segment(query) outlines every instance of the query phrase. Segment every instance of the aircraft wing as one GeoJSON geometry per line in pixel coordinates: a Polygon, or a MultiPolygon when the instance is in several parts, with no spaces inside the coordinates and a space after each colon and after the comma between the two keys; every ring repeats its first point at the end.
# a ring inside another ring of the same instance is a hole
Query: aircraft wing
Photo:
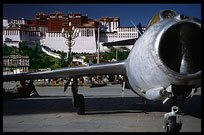
{"type": "Polygon", "coordinates": [[[3,81],[11,81],[30,80],[40,79],[59,78],[64,78],[72,76],[80,76],[99,75],[113,75],[122,74],[126,74],[125,64],[126,64],[125,60],[121,61],[117,61],[117,62],[106,63],[96,64],[84,66],[80,66],[61,68],[49,71],[32,72],[16,74],[6,75],[3,76],[3,81]]]}
{"type": "Polygon", "coordinates": [[[136,38],[131,39],[123,40],[111,42],[106,42],[101,45],[109,47],[114,46],[127,46],[134,45],[136,41],[136,38]]]}

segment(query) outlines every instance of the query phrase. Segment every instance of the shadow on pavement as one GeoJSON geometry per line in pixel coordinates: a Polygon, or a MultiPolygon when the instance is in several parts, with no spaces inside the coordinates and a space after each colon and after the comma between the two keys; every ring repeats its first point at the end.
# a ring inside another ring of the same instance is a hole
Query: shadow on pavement
{"type": "MultiPolygon", "coordinates": [[[[160,112],[170,112],[171,110],[171,106],[169,101],[165,105],[164,103],[163,105],[161,101],[147,101],[147,104],[143,104],[141,98],[139,97],[118,97],[96,98],[89,98],[85,97],[85,114],[88,115],[106,114],[125,113],[137,113],[160,112]]],[[[72,106],[72,100],[70,95],[69,97],[63,96],[39,96],[41,97],[25,98],[8,99],[3,101],[3,115],[15,115],[34,114],[59,113],[72,112],[76,113],[76,109],[72,106]]],[[[199,118],[201,118],[201,96],[199,95],[195,95],[191,100],[186,103],[181,105],[180,110],[186,115],[190,115],[199,118]]]]}

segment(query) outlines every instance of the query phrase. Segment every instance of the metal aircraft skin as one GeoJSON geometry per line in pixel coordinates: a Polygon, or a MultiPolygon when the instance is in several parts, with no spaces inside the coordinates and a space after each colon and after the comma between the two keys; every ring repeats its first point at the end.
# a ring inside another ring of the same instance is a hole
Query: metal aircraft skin
{"type": "Polygon", "coordinates": [[[172,98],[172,96],[189,95],[197,88],[201,86],[201,23],[198,19],[180,14],[172,10],[161,10],[152,18],[148,24],[147,29],[135,43],[127,59],[126,60],[109,63],[93,64],[93,65],[62,68],[50,71],[46,71],[31,73],[24,73],[12,75],[4,75],[2,80],[7,81],[30,80],[48,78],[63,78],[76,76],[99,75],[124,75],[132,90],[140,96],[150,100],[163,100],[172,98]]]}

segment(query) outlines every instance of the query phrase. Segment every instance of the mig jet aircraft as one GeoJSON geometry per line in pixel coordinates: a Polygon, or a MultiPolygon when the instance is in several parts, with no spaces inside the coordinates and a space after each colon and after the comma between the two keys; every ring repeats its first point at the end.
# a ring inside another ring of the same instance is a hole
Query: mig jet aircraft
{"type": "Polygon", "coordinates": [[[79,66],[62,68],[49,71],[16,74],[12,75],[3,75],[3,81],[21,81],[30,80],[31,84],[35,79],[58,78],[69,78],[64,88],[66,90],[72,77],[73,81],[71,88],[73,95],[73,103],[74,107],[78,108],[78,114],[84,114],[84,97],[82,94],[78,94],[77,81],[77,77],[81,76],[98,75],[123,75],[128,83],[132,91],[133,91],[142,97],[151,100],[163,100],[163,103],[170,99],[173,101],[172,110],[171,112],[164,115],[164,128],[169,132],[174,131],[180,131],[182,124],[182,116],[178,111],[177,99],[180,95],[184,98],[192,97],[197,88],[201,86],[201,23],[198,19],[180,14],[172,10],[162,10],[157,13],[154,16],[149,22],[146,30],[135,43],[127,59],[126,60],[108,63],[95,64],[83,66],[79,66]]]}

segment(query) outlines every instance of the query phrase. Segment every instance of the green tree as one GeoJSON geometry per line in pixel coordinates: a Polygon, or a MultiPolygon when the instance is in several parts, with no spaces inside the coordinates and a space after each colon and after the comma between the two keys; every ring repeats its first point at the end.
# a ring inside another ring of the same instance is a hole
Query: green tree
{"type": "Polygon", "coordinates": [[[66,58],[66,54],[65,53],[61,53],[60,56],[62,58],[58,59],[57,63],[59,68],[66,67],[68,67],[68,63],[65,58],[66,58]]]}
{"type": "Polygon", "coordinates": [[[84,61],[84,62],[89,63],[89,59],[85,58],[84,61]]]}
{"type": "MultiPolygon", "coordinates": [[[[115,48],[111,48],[109,52],[104,52],[103,57],[104,60],[112,60],[114,58],[115,60],[116,56],[116,49],[115,48]]],[[[129,54],[129,51],[119,51],[118,49],[117,60],[123,60],[127,58],[129,54]]]]}
{"type": "MultiPolygon", "coordinates": [[[[43,68],[58,67],[57,61],[58,61],[57,59],[53,57],[48,55],[41,51],[39,42],[37,43],[34,49],[30,48],[31,47],[26,46],[24,42],[20,42],[19,44],[19,48],[12,46],[11,47],[6,45],[7,44],[3,44],[3,54],[4,56],[13,55],[29,56],[30,66],[29,65],[29,70],[35,71],[39,69],[39,68],[43,68]]],[[[66,64],[64,66],[62,62],[61,67],[64,67],[66,64]]]]}
{"type": "Polygon", "coordinates": [[[97,59],[93,59],[92,62],[94,64],[98,63],[97,62],[97,59]]]}
{"type": "Polygon", "coordinates": [[[9,47],[5,44],[3,44],[3,56],[8,56],[10,54],[9,51],[9,47]]]}
{"type": "Polygon", "coordinates": [[[113,60],[111,59],[115,58],[116,54],[115,53],[115,48],[112,48],[108,51],[110,52],[104,52],[103,59],[106,60],[113,60]]]}
{"type": "Polygon", "coordinates": [[[17,47],[13,46],[10,47],[5,44],[3,44],[3,54],[4,56],[13,55],[19,55],[19,49],[17,47]]]}
{"type": "Polygon", "coordinates": [[[127,58],[129,54],[129,51],[118,51],[118,60],[123,60],[127,58]]]}
{"type": "Polygon", "coordinates": [[[40,64],[40,68],[49,68],[53,65],[55,64],[55,58],[52,58],[52,57],[45,54],[41,54],[42,59],[41,62],[43,63],[40,64]]]}

